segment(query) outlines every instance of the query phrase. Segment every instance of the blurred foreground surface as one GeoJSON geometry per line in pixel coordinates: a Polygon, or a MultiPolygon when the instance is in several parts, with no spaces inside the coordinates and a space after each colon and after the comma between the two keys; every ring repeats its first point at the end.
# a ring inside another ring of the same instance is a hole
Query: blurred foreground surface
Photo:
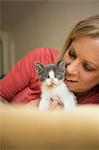
{"type": "Polygon", "coordinates": [[[52,112],[39,112],[35,109],[29,106],[25,107],[26,106],[11,106],[4,104],[1,103],[0,106],[0,150],[48,150],[54,149],[63,150],[61,149],[68,150],[99,150],[99,105],[93,105],[79,106],[74,110],[70,112],[64,112],[60,111],[52,112]]]}

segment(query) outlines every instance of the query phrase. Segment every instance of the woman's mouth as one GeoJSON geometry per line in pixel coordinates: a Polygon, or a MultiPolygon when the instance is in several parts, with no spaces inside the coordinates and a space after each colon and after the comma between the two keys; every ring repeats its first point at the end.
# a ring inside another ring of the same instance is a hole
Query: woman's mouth
{"type": "Polygon", "coordinates": [[[77,83],[77,81],[72,79],[66,78],[65,79],[65,83],[68,85],[73,85],[73,84],[77,83]]]}
{"type": "Polygon", "coordinates": [[[75,82],[73,83],[77,82],[77,81],[69,79],[66,79],[66,81],[71,82],[75,82]]]}

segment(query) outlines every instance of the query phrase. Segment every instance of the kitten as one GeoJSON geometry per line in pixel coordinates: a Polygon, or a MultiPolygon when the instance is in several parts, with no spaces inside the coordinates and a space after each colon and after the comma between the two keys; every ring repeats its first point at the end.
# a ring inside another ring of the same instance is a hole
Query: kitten
{"type": "Polygon", "coordinates": [[[65,72],[65,64],[63,60],[61,60],[56,64],[49,64],[45,66],[39,62],[35,62],[35,66],[41,82],[41,99],[39,105],[39,110],[42,111],[47,111],[49,107],[50,101],[52,96],[58,96],[62,102],[64,107],[64,110],[69,110],[73,109],[76,105],[77,103],[76,98],[73,93],[69,91],[69,90],[64,82],[65,75],[64,70],[65,72]]]}

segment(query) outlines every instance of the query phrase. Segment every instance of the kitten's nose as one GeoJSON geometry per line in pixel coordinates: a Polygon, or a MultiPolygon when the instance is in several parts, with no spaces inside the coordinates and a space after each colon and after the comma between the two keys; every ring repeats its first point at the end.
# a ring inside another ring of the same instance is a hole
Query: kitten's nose
{"type": "Polygon", "coordinates": [[[54,84],[55,84],[55,83],[54,79],[51,79],[51,83],[54,84]]]}

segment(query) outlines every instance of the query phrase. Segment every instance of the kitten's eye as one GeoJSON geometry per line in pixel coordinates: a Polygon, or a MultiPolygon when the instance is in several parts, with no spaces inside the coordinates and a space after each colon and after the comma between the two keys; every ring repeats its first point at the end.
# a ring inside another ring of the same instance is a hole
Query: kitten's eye
{"type": "Polygon", "coordinates": [[[86,63],[84,63],[83,66],[84,70],[90,72],[95,70],[93,67],[86,63]]]}
{"type": "Polygon", "coordinates": [[[49,78],[49,74],[47,74],[46,77],[49,78]]]}
{"type": "Polygon", "coordinates": [[[58,75],[57,74],[57,78],[60,78],[62,76],[58,75]]]}
{"type": "Polygon", "coordinates": [[[71,58],[75,59],[76,57],[75,51],[70,49],[68,53],[71,58]]]}

